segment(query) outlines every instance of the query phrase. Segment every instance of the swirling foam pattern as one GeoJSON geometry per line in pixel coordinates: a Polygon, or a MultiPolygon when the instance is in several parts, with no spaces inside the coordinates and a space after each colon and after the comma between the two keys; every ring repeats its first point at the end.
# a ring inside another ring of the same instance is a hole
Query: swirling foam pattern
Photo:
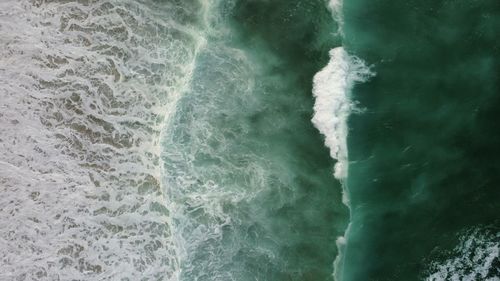
{"type": "Polygon", "coordinates": [[[185,84],[189,82],[194,57],[202,41],[195,27],[203,7],[194,1],[174,1],[157,5],[150,1],[103,1],[69,0],[51,1],[5,0],[0,3],[0,151],[0,258],[0,280],[172,280],[178,277],[177,252],[170,233],[170,218],[160,186],[159,135],[185,84]]]}

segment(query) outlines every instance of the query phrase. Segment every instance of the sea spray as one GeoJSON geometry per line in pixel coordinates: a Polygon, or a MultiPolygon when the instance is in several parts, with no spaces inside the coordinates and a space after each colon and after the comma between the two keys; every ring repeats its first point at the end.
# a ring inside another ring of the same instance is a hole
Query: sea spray
{"type": "Polygon", "coordinates": [[[344,23],[342,10],[343,6],[343,1],[341,0],[330,0],[328,4],[328,9],[330,10],[331,14],[337,23],[338,25],[338,29],[337,31],[341,36],[343,32],[343,23],[344,23]]]}
{"type": "MultiPolygon", "coordinates": [[[[313,85],[313,94],[315,98],[314,113],[312,120],[314,125],[325,137],[325,144],[330,150],[330,156],[338,161],[334,167],[334,176],[341,181],[343,190],[343,203],[349,207],[349,196],[345,181],[348,175],[348,150],[347,145],[348,125],[347,123],[349,115],[356,109],[355,104],[350,97],[351,90],[355,83],[367,81],[370,77],[374,75],[370,68],[360,59],[347,53],[342,46],[330,50],[330,60],[328,64],[314,76],[313,85]]],[[[346,234],[336,240],[339,253],[334,263],[334,275],[336,280],[341,280],[341,273],[343,254],[345,250],[346,240],[346,234]]],[[[349,225],[345,233],[348,234],[349,225]]]]}
{"type": "MultiPolygon", "coordinates": [[[[347,145],[346,140],[348,132],[347,121],[349,114],[356,108],[350,98],[350,92],[355,82],[363,82],[373,75],[370,69],[366,66],[362,60],[354,56],[349,55],[341,46],[330,51],[330,60],[327,66],[315,75],[313,82],[313,94],[316,101],[314,107],[314,114],[312,121],[315,126],[325,137],[325,144],[330,150],[331,157],[337,160],[334,169],[334,174],[337,179],[344,180],[347,178],[348,165],[347,145]]],[[[348,204],[348,199],[346,196],[344,203],[348,204]]]]}
{"type": "MultiPolygon", "coordinates": [[[[337,47],[329,51],[330,59],[328,64],[319,72],[315,76],[313,80],[313,94],[315,98],[314,113],[312,120],[314,125],[325,137],[325,144],[330,150],[330,156],[338,162],[334,166],[334,176],[341,182],[342,188],[342,201],[350,210],[349,195],[346,181],[348,174],[348,158],[347,137],[349,128],[347,123],[349,115],[356,110],[355,104],[350,97],[352,88],[355,83],[359,83],[367,81],[374,73],[365,64],[363,60],[346,52],[343,47],[337,47]]],[[[338,252],[333,265],[334,269],[333,276],[335,280],[341,281],[345,254],[347,245],[347,237],[351,226],[350,222],[345,231],[343,236],[338,237],[336,241],[338,252]]],[[[342,37],[344,32],[343,28],[344,24],[343,11],[343,0],[330,0],[328,4],[328,8],[338,25],[338,29],[336,35],[342,37]]]]}

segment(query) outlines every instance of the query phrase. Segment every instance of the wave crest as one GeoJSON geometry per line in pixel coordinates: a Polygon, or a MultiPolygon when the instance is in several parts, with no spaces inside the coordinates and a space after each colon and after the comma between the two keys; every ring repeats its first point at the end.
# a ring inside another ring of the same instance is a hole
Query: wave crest
{"type": "Polygon", "coordinates": [[[313,85],[313,94],[316,100],[314,107],[314,114],[312,121],[314,125],[325,137],[325,144],[330,150],[330,156],[338,161],[335,165],[334,172],[335,177],[340,180],[346,179],[348,168],[348,157],[346,140],[348,132],[347,121],[348,117],[355,107],[350,98],[350,93],[355,83],[367,81],[373,74],[361,59],[348,54],[341,46],[330,50],[330,63],[314,76],[313,85]]]}

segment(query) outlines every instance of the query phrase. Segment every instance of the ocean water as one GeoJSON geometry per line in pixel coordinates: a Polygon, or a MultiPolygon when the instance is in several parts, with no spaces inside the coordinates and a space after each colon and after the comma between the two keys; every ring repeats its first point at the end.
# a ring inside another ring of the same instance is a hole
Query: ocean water
{"type": "Polygon", "coordinates": [[[496,0],[448,1],[287,0],[0,0],[0,280],[103,280],[262,281],[477,280],[500,281],[499,181],[497,116],[498,96],[500,6],[496,0]]]}
{"type": "Polygon", "coordinates": [[[500,41],[497,35],[500,28],[500,3],[496,1],[370,1],[354,0],[343,2],[344,34],[346,49],[364,59],[376,74],[371,80],[355,88],[352,94],[365,112],[353,115],[349,121],[350,134],[348,140],[350,165],[348,183],[351,199],[352,220],[344,269],[344,280],[499,280],[499,214],[500,206],[499,149],[500,133],[498,109],[500,104],[499,69],[500,41]]]}
{"type": "Polygon", "coordinates": [[[160,3],[148,1],[18,1],[0,0],[0,129],[0,177],[1,181],[0,218],[0,280],[176,280],[179,266],[165,195],[161,187],[160,138],[164,122],[169,118],[192,69],[197,50],[203,41],[197,30],[202,6],[196,2],[160,3]]]}

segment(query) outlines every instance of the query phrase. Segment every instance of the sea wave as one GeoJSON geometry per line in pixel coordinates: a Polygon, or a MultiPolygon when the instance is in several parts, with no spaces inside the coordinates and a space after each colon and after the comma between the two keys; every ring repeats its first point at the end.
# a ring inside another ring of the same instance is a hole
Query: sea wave
{"type": "MultiPolygon", "coordinates": [[[[325,144],[330,150],[330,156],[337,161],[334,167],[334,176],[342,182],[343,191],[342,200],[345,205],[350,208],[348,192],[345,181],[348,175],[348,150],[347,145],[348,125],[347,123],[349,115],[356,109],[355,105],[350,96],[351,91],[355,83],[364,82],[374,75],[370,68],[360,59],[355,56],[348,54],[343,47],[337,47],[330,51],[330,60],[328,64],[314,76],[313,83],[313,94],[315,98],[314,113],[312,120],[314,125],[325,137],[325,144]]],[[[349,229],[348,225],[345,236],[337,238],[337,245],[339,252],[334,263],[334,275],[337,280],[341,280],[341,271],[346,244],[346,237],[349,229]]]]}
{"type": "MultiPolygon", "coordinates": [[[[316,74],[313,81],[313,94],[315,98],[314,111],[312,121],[315,126],[325,137],[325,144],[330,150],[330,154],[332,158],[337,160],[334,169],[334,174],[336,178],[343,181],[347,178],[348,170],[348,153],[346,140],[348,133],[347,119],[355,107],[350,97],[350,93],[355,83],[367,81],[373,74],[369,67],[360,59],[347,53],[342,46],[330,50],[330,60],[326,67],[316,74]]],[[[344,202],[348,205],[348,199],[346,193],[344,202]]]]}

